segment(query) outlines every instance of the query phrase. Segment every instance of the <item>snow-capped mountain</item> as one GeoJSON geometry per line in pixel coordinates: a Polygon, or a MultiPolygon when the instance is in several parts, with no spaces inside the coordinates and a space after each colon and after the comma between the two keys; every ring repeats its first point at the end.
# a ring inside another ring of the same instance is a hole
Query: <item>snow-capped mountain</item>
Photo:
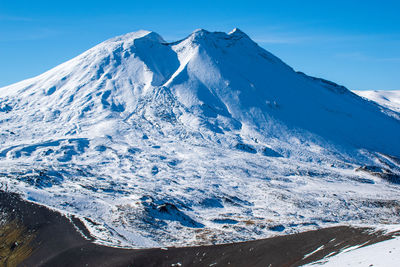
{"type": "Polygon", "coordinates": [[[392,90],[388,91],[380,90],[375,90],[371,91],[354,91],[354,93],[371,100],[377,103],[382,106],[386,107],[393,110],[397,112],[400,112],[400,90],[392,90]]]}
{"type": "Polygon", "coordinates": [[[26,198],[81,218],[99,242],[117,245],[142,247],[220,243],[266,237],[280,232],[289,233],[336,223],[370,224],[399,223],[400,121],[397,113],[358,96],[340,85],[295,71],[276,57],[260,47],[241,31],[236,29],[229,34],[198,30],[182,40],[168,44],[155,32],[139,31],[108,40],[39,76],[0,89],[0,181],[7,190],[22,192],[26,198]]]}

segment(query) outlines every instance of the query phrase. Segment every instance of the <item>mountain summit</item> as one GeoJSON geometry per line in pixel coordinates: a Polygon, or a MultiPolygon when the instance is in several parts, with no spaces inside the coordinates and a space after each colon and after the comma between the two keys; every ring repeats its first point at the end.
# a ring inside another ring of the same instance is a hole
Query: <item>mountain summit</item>
{"type": "Polygon", "coordinates": [[[279,59],[259,46],[240,30],[235,28],[230,34],[199,29],[182,40],[169,43],[155,32],[139,31],[110,39],[41,75],[0,89],[0,182],[11,190],[23,192],[26,198],[83,218],[93,235],[101,242],[130,246],[184,245],[234,241],[265,237],[277,231],[287,233],[334,222],[377,223],[383,220],[399,220],[393,211],[365,203],[388,203],[399,198],[400,121],[398,113],[357,96],[342,86],[295,71],[279,59]]]}

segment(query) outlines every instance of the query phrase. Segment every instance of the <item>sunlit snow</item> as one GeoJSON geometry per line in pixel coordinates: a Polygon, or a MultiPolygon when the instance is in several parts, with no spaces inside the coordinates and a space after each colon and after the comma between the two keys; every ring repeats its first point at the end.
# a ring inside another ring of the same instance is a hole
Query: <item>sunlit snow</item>
{"type": "Polygon", "coordinates": [[[155,32],[141,31],[107,40],[75,58],[39,76],[0,89],[0,188],[23,193],[27,199],[80,217],[100,243],[138,247],[193,245],[240,241],[296,232],[336,224],[355,224],[375,225],[399,222],[400,122],[396,112],[359,97],[342,86],[296,72],[277,58],[254,43],[246,34],[237,29],[228,34],[198,30],[182,40],[168,44],[155,32]]]}

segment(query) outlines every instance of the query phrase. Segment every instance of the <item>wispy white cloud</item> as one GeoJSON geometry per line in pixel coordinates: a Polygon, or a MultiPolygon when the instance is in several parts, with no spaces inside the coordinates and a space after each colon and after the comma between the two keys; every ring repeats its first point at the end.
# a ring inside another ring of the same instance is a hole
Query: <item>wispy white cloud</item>
{"type": "Polygon", "coordinates": [[[357,42],[380,41],[380,42],[384,41],[393,43],[400,42],[400,35],[388,34],[363,34],[341,33],[322,33],[314,32],[311,30],[299,33],[299,31],[294,31],[286,27],[270,27],[270,28],[259,31],[253,35],[253,38],[256,42],[264,44],[272,43],[273,44],[306,44],[311,43],[315,44],[336,43],[352,42],[353,43],[357,42]]]}
{"type": "Polygon", "coordinates": [[[334,56],[338,58],[348,59],[360,61],[367,61],[372,59],[363,53],[359,52],[345,52],[343,53],[336,53],[334,56]]]}
{"type": "Polygon", "coordinates": [[[379,59],[380,61],[391,62],[400,62],[400,57],[386,57],[388,58],[383,58],[379,59]]]}
{"type": "Polygon", "coordinates": [[[356,51],[357,52],[353,52],[339,53],[335,54],[336,57],[359,61],[365,61],[384,62],[400,62],[400,57],[379,57],[368,55],[364,53],[356,51]]]}
{"type": "Polygon", "coordinates": [[[26,17],[17,16],[3,15],[0,14],[0,21],[9,21],[18,22],[16,21],[24,22],[28,22],[33,20],[32,18],[26,17]]]}
{"type": "Polygon", "coordinates": [[[254,37],[254,41],[258,43],[265,44],[291,44],[302,43],[308,40],[306,36],[283,36],[271,34],[269,35],[257,37],[258,36],[254,37]]]}
{"type": "Polygon", "coordinates": [[[28,41],[44,39],[57,35],[59,32],[52,29],[46,28],[39,28],[31,30],[28,33],[27,31],[21,32],[16,32],[4,34],[4,33],[0,35],[0,42],[5,42],[24,41],[28,41]]]}

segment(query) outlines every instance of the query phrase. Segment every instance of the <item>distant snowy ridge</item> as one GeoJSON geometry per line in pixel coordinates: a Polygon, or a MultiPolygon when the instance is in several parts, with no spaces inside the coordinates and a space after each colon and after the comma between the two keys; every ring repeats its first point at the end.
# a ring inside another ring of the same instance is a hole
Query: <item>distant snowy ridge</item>
{"type": "Polygon", "coordinates": [[[400,90],[375,90],[373,91],[354,91],[354,93],[378,103],[379,104],[393,110],[397,112],[400,112],[400,90]]]}
{"type": "Polygon", "coordinates": [[[36,77],[0,89],[0,181],[3,188],[24,193],[26,198],[81,217],[99,242],[128,246],[150,247],[155,246],[204,244],[239,241],[270,236],[278,232],[289,233],[336,223],[398,223],[400,168],[400,121],[391,110],[360,97],[335,83],[296,72],[275,56],[261,48],[238,28],[229,33],[197,30],[181,41],[170,43],[154,32],[140,31],[107,40],[82,54],[36,77]]]}

